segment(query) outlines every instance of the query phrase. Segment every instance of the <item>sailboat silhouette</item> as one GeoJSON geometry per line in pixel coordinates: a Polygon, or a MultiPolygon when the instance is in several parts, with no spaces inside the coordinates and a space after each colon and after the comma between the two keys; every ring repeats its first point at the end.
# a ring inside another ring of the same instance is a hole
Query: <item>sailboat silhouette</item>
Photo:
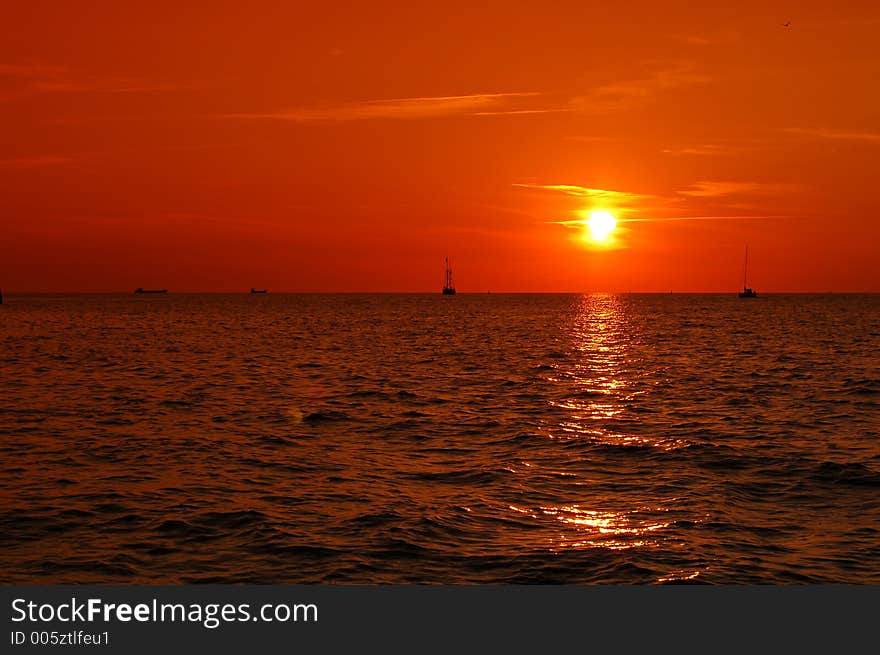
{"type": "Polygon", "coordinates": [[[743,283],[743,291],[738,294],[739,298],[756,298],[758,294],[752,288],[748,287],[747,277],[748,265],[748,246],[747,244],[745,252],[744,276],[743,283]]]}
{"type": "Polygon", "coordinates": [[[442,295],[454,295],[456,292],[453,282],[452,274],[452,270],[449,264],[448,256],[445,261],[446,261],[446,265],[445,280],[444,286],[442,290],[442,295]]]}

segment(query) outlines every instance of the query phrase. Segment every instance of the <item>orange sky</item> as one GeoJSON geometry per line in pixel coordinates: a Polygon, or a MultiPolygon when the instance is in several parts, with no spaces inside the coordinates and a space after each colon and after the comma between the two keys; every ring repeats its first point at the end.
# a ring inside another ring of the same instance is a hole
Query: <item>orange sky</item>
{"type": "Polygon", "coordinates": [[[278,291],[438,291],[443,279],[443,257],[452,257],[459,291],[734,291],[741,285],[743,246],[751,247],[750,283],[760,291],[880,291],[878,197],[880,170],[880,4],[872,2],[723,2],[712,8],[689,2],[505,2],[491,3],[357,3],[205,3],[201,10],[164,2],[14,3],[6,7],[0,51],[0,286],[6,291],[126,291],[139,286],[185,291],[241,291],[256,286],[278,291]],[[613,249],[590,246],[566,222],[590,207],[613,210],[621,221],[613,249]]]}

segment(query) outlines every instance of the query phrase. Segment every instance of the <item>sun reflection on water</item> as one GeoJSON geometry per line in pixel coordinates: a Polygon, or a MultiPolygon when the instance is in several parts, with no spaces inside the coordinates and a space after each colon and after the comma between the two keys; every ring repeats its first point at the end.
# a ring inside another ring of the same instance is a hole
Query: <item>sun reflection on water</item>
{"type": "Polygon", "coordinates": [[[619,297],[608,295],[583,296],[576,312],[567,328],[574,360],[566,363],[565,369],[558,369],[557,381],[567,384],[573,392],[564,398],[552,401],[553,405],[574,412],[577,419],[607,419],[615,417],[622,413],[627,395],[627,384],[622,375],[625,363],[627,342],[631,337],[626,331],[624,311],[619,297]]]}
{"type": "Polygon", "coordinates": [[[551,549],[556,550],[588,548],[605,548],[615,550],[656,546],[657,540],[651,537],[653,533],[668,527],[670,522],[657,520],[657,514],[669,511],[660,507],[642,507],[627,511],[604,511],[585,508],[577,504],[557,506],[544,506],[532,509],[510,505],[508,509],[537,519],[550,518],[561,522],[567,530],[556,537],[551,549]]]}
{"type": "Polygon", "coordinates": [[[638,466],[645,465],[634,460],[630,466],[625,450],[606,460],[609,447],[639,449],[675,450],[689,444],[683,439],[645,432],[638,406],[654,391],[657,377],[645,367],[642,357],[638,322],[629,315],[627,297],[613,295],[582,296],[562,327],[565,354],[555,358],[545,379],[550,385],[549,405],[555,410],[553,422],[547,426],[547,434],[552,441],[583,442],[584,449],[572,451],[571,470],[576,471],[577,485],[569,488],[566,502],[531,506],[510,505],[509,510],[529,517],[547,527],[544,537],[550,552],[595,548],[622,550],[656,547],[670,540],[663,532],[673,524],[675,499],[653,493],[639,484],[638,466]]]}
{"type": "Polygon", "coordinates": [[[696,580],[703,571],[699,570],[694,571],[692,570],[680,570],[676,572],[656,579],[658,583],[684,582],[696,580]]]}
{"type": "Polygon", "coordinates": [[[647,437],[636,433],[640,418],[631,410],[641,397],[652,391],[652,385],[648,380],[651,372],[645,369],[636,347],[639,336],[638,325],[628,317],[626,297],[617,295],[597,294],[582,297],[569,322],[563,326],[567,335],[570,357],[555,365],[552,372],[544,378],[558,387],[559,393],[549,401],[551,406],[565,411],[568,415],[549,430],[550,437],[563,440],[582,439],[620,446],[652,446],[670,450],[687,445],[683,440],[667,437],[647,437]]]}

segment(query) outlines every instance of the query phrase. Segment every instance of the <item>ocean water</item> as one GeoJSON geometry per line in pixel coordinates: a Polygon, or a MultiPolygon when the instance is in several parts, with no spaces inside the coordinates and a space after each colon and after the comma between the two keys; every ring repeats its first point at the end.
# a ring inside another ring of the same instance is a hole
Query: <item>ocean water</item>
{"type": "Polygon", "coordinates": [[[880,295],[774,295],[743,301],[733,295],[171,295],[7,296],[0,313],[0,578],[3,582],[522,583],[880,583],[880,295]]]}

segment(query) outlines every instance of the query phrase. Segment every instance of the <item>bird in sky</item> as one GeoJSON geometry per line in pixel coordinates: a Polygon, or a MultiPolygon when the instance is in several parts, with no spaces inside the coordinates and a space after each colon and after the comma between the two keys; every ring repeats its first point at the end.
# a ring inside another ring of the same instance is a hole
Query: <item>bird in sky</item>
{"type": "Polygon", "coordinates": [[[788,28],[791,26],[791,22],[790,20],[780,25],[786,28],[788,28]]]}

